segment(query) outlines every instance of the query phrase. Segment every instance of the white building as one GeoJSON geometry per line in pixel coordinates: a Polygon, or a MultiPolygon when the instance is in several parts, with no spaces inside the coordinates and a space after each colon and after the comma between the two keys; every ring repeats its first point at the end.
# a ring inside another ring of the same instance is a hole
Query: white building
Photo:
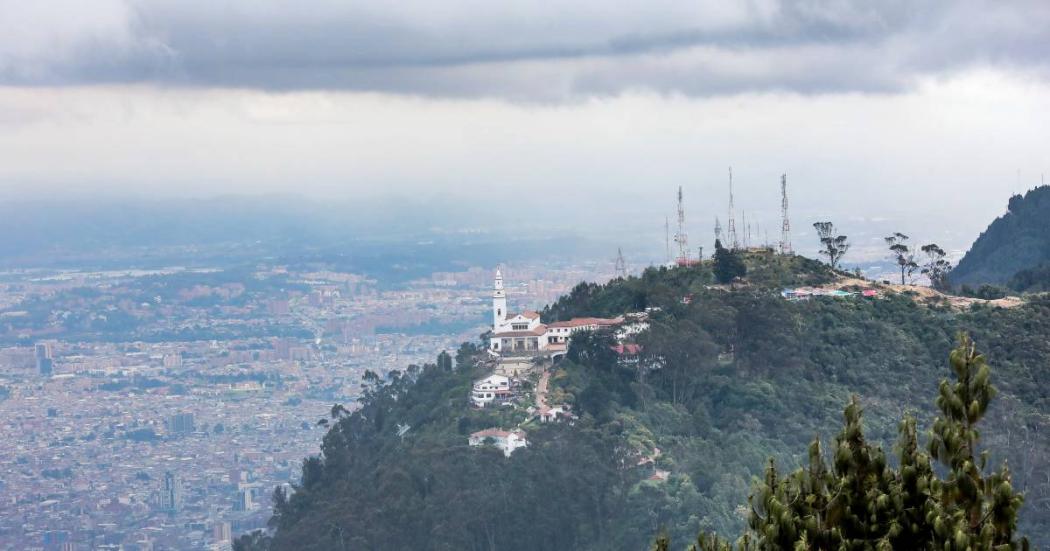
{"type": "Polygon", "coordinates": [[[517,449],[527,447],[528,443],[524,431],[518,429],[511,431],[505,431],[501,429],[493,428],[480,431],[471,434],[468,441],[469,445],[473,447],[482,446],[490,443],[494,446],[502,450],[506,457],[510,457],[513,452],[517,449]]]}
{"type": "Polygon", "coordinates": [[[510,386],[510,380],[508,377],[494,374],[474,382],[471,394],[471,402],[476,407],[484,407],[494,401],[506,399],[513,396],[510,386]]]}
{"type": "Polygon", "coordinates": [[[490,340],[490,350],[495,353],[513,355],[542,354],[555,354],[564,352],[571,337],[577,331],[616,327],[624,323],[624,318],[575,318],[571,320],[542,324],[538,312],[526,311],[519,313],[508,313],[507,300],[501,271],[497,269],[495,277],[493,297],[493,328],[490,340]]]}

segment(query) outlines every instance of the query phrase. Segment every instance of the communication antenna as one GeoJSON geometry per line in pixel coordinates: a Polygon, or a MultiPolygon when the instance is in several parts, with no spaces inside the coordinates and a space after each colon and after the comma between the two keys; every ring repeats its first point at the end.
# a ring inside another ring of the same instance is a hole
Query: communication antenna
{"type": "Polygon", "coordinates": [[[780,254],[785,255],[789,255],[793,254],[793,250],[791,240],[791,230],[788,212],[788,207],[787,184],[786,174],[782,174],[781,178],[782,210],[782,233],[780,243],[780,254]]]}
{"type": "Polygon", "coordinates": [[[682,187],[679,185],[678,196],[678,210],[677,208],[678,223],[677,232],[675,236],[675,240],[679,249],[679,263],[683,264],[687,262],[689,254],[688,250],[687,235],[685,231],[685,216],[683,200],[683,194],[682,187]]]}
{"type": "Polygon", "coordinates": [[[665,215],[665,236],[666,258],[666,263],[670,265],[671,259],[670,241],[669,224],[669,220],[665,215]]]}
{"type": "Polygon", "coordinates": [[[717,216],[716,219],[714,229],[715,239],[719,242],[722,238],[722,226],[717,216]]]}
{"type": "Polygon", "coordinates": [[[617,274],[621,277],[625,279],[627,278],[627,271],[626,262],[624,257],[622,253],[622,248],[618,248],[618,253],[617,257],[615,261],[615,265],[614,269],[617,274]]]}
{"type": "Polygon", "coordinates": [[[727,234],[728,248],[731,249],[736,249],[740,246],[737,237],[734,208],[733,189],[732,168],[729,166],[729,214],[727,234]]]}
{"type": "Polygon", "coordinates": [[[745,249],[750,246],[750,225],[747,220],[746,211],[742,211],[742,219],[741,221],[743,233],[742,240],[742,247],[745,249]]]}

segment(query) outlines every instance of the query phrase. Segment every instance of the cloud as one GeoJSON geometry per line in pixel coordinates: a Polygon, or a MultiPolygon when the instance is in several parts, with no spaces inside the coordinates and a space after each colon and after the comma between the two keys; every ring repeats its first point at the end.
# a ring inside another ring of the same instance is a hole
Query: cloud
{"type": "Polygon", "coordinates": [[[1005,2],[986,0],[945,1],[775,0],[674,2],[667,0],[614,2],[587,0],[569,3],[493,2],[480,0],[372,2],[244,0],[72,0],[31,2],[0,0],[0,84],[44,86],[139,82],[188,87],[241,87],[268,90],[346,90],[447,97],[488,97],[547,101],[613,95],[640,89],[662,93],[707,96],[771,90],[810,93],[854,91],[881,92],[908,89],[920,78],[991,64],[1046,77],[1050,3],[1040,0],[1005,2]]]}

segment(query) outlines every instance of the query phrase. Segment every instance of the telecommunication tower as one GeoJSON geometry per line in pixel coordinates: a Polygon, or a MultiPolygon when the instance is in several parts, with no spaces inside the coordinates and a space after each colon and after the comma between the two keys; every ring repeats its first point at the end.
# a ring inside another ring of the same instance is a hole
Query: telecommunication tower
{"type": "Polygon", "coordinates": [[[780,254],[787,255],[793,254],[791,239],[791,232],[788,211],[788,199],[786,185],[786,174],[782,174],[781,179],[782,205],[782,232],[780,244],[780,254]]]}
{"type": "Polygon", "coordinates": [[[677,260],[680,264],[684,264],[688,262],[689,253],[687,235],[685,229],[685,216],[683,200],[683,194],[682,187],[679,185],[678,196],[678,207],[677,209],[678,223],[677,231],[675,235],[675,241],[679,249],[679,256],[677,260]]]}
{"type": "Polygon", "coordinates": [[[730,166],[729,171],[729,214],[727,234],[728,248],[731,249],[735,249],[739,248],[739,242],[738,242],[735,222],[734,203],[733,197],[732,176],[732,170],[730,166]]]}
{"type": "Polygon", "coordinates": [[[614,269],[617,274],[621,277],[625,279],[627,278],[627,271],[626,262],[622,252],[622,248],[618,248],[618,254],[615,263],[614,269]]]}
{"type": "Polygon", "coordinates": [[[669,220],[665,215],[665,237],[666,259],[666,263],[670,265],[671,259],[670,241],[669,224],[669,220]]]}
{"type": "Polygon", "coordinates": [[[715,225],[714,228],[714,232],[716,241],[721,241],[722,237],[722,228],[721,223],[718,217],[716,217],[715,225]]]}

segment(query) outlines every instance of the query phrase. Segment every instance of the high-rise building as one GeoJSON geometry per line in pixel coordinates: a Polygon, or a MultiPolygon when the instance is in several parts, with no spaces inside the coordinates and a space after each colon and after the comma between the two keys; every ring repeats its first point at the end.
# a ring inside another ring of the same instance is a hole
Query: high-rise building
{"type": "Polygon", "coordinates": [[[217,521],[213,526],[213,539],[215,543],[228,543],[232,541],[232,535],[231,524],[228,522],[217,521]]]}
{"type": "Polygon", "coordinates": [[[158,505],[161,510],[171,513],[176,513],[182,510],[183,502],[183,490],[182,479],[176,474],[166,470],[164,476],[158,505]]]}
{"type": "Polygon", "coordinates": [[[168,419],[168,432],[173,435],[189,434],[194,432],[195,428],[194,417],[192,413],[180,413],[172,416],[168,419]]]}
{"type": "Polygon", "coordinates": [[[254,501],[253,488],[249,486],[239,486],[237,498],[233,508],[237,511],[253,511],[256,507],[254,501]]]}
{"type": "Polygon", "coordinates": [[[53,351],[51,343],[43,342],[35,344],[35,361],[37,370],[40,375],[49,376],[53,375],[53,351]]]}

